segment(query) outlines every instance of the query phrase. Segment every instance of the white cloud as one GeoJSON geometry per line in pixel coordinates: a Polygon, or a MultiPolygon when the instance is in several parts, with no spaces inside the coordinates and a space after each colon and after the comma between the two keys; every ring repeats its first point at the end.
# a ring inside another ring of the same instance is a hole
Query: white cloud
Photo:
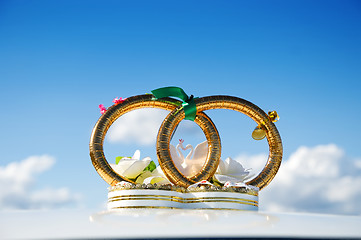
{"type": "MultiPolygon", "coordinates": [[[[113,124],[109,129],[106,137],[108,141],[113,143],[118,142],[133,144],[147,145],[151,145],[155,144],[157,134],[162,122],[168,114],[169,112],[165,110],[150,108],[145,108],[143,109],[138,109],[127,113],[123,115],[113,123],[113,124]]],[[[196,124],[190,121],[182,121],[182,127],[181,132],[184,134],[196,134],[199,132],[197,128],[196,124]]]]}
{"type": "Polygon", "coordinates": [[[154,144],[160,126],[162,122],[168,113],[167,111],[158,109],[152,109],[147,108],[143,109],[138,109],[123,115],[111,126],[107,134],[107,140],[111,142],[115,142],[136,143],[143,145],[149,145],[154,144]]]}
{"type": "Polygon", "coordinates": [[[54,158],[47,155],[41,156],[32,156],[20,162],[12,162],[5,166],[0,166],[0,209],[37,209],[48,208],[63,207],[63,206],[76,204],[79,200],[79,195],[72,194],[67,188],[55,189],[34,190],[33,186],[36,181],[36,175],[48,170],[52,167],[55,162],[54,158]]]}
{"type": "Polygon", "coordinates": [[[357,169],[361,169],[361,159],[356,160],[354,163],[354,165],[357,169]]]}
{"type": "MultiPolygon", "coordinates": [[[[267,211],[287,211],[316,212],[338,214],[361,214],[361,169],[356,167],[359,166],[359,160],[348,159],[343,150],[334,144],[328,145],[321,145],[311,148],[305,147],[301,147],[286,160],[282,164],[277,175],[270,185],[260,192],[260,209],[267,211]]],[[[237,160],[243,161],[239,157],[237,160]]],[[[265,158],[262,163],[265,164],[265,158]]]]}

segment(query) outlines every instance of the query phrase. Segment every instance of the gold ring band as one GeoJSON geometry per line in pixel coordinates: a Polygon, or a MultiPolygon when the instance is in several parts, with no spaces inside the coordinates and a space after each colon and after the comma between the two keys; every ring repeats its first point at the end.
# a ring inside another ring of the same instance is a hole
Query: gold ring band
{"type": "MultiPolygon", "coordinates": [[[[122,115],[133,110],[143,108],[157,108],[172,111],[176,109],[183,102],[170,98],[164,98],[155,100],[153,95],[149,94],[140,95],[127,98],[124,102],[110,106],[107,110],[99,119],[94,127],[92,132],[89,146],[90,150],[90,156],[94,167],[98,173],[109,185],[113,186],[122,181],[135,183],[123,176],[118,175],[112,168],[107,161],[104,154],[103,145],[105,136],[110,126],[122,115]]],[[[198,124],[205,134],[208,142],[208,158],[204,167],[200,173],[190,179],[183,176],[187,182],[194,183],[194,179],[205,178],[207,179],[212,177],[218,166],[221,150],[220,140],[218,132],[210,118],[205,113],[198,113],[194,123],[198,124]]],[[[173,163],[174,168],[168,171],[177,171],[173,163]]]]}
{"type": "MultiPolygon", "coordinates": [[[[210,96],[194,99],[197,109],[197,117],[200,112],[212,109],[225,109],[234,110],[243,113],[253,119],[257,124],[262,125],[265,131],[269,146],[269,156],[266,165],[258,176],[246,183],[247,185],[251,185],[262,189],[270,183],[276,174],[280,166],[283,153],[282,141],[278,131],[275,125],[264,111],[250,102],[240,98],[229,96],[210,96]]],[[[163,122],[158,133],[157,142],[157,149],[158,159],[161,167],[170,181],[175,184],[180,186],[187,187],[192,183],[180,173],[175,167],[170,155],[169,146],[170,138],[175,128],[185,116],[184,111],[182,107],[178,107],[170,113],[168,115],[163,122]]],[[[197,178],[201,175],[198,174],[190,180],[196,181],[205,179],[197,178]]],[[[216,169],[212,168],[208,168],[212,177],[216,169]]],[[[205,170],[205,165],[201,170],[205,170]]],[[[220,150],[218,153],[217,158],[220,154],[220,150]]],[[[208,136],[212,138],[216,136],[208,136]]]]}

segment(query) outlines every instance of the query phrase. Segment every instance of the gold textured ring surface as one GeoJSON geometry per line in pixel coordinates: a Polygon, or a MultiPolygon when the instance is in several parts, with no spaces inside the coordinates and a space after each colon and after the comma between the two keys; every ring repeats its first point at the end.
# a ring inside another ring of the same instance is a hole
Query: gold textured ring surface
{"type": "MultiPolygon", "coordinates": [[[[90,156],[94,167],[100,176],[109,184],[113,186],[121,181],[134,182],[124,177],[117,174],[108,163],[105,157],[103,149],[103,144],[105,136],[110,126],[122,115],[133,110],[143,108],[157,108],[172,111],[178,107],[182,102],[172,98],[164,98],[155,100],[153,95],[149,94],[140,95],[127,98],[124,102],[109,107],[103,115],[99,119],[94,127],[92,132],[89,146],[90,150],[90,156]]],[[[196,118],[195,121],[201,128],[207,137],[208,143],[208,156],[210,156],[209,160],[207,160],[205,165],[207,170],[212,168],[215,171],[218,165],[220,156],[220,141],[218,132],[213,123],[207,115],[203,113],[199,113],[196,118]]],[[[206,174],[208,173],[201,174],[201,177],[209,178],[214,172],[206,174]]]]}
{"type": "MultiPolygon", "coordinates": [[[[246,183],[247,185],[251,185],[259,188],[260,190],[269,184],[276,174],[280,166],[282,160],[283,150],[281,138],[277,129],[273,122],[269,118],[267,114],[261,109],[250,102],[240,98],[229,96],[223,96],[211,96],[194,99],[197,109],[197,115],[201,112],[212,109],[228,109],[237,111],[243,113],[253,119],[256,123],[261,124],[266,132],[269,148],[269,155],[268,160],[265,166],[258,176],[246,183]]],[[[175,128],[185,116],[184,111],[181,106],[169,113],[163,122],[158,133],[157,142],[157,152],[160,165],[166,175],[173,183],[186,187],[190,185],[190,182],[185,179],[175,167],[170,154],[169,148],[170,138],[175,128]]]]}

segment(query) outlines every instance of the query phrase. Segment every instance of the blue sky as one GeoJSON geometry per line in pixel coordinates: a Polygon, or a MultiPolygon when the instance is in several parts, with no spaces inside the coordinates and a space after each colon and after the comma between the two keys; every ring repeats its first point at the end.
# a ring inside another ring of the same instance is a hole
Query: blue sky
{"type": "MultiPolygon", "coordinates": [[[[110,106],[113,98],[149,93],[153,89],[166,86],[180,86],[188,93],[199,97],[218,94],[236,96],[249,100],[265,110],[277,110],[281,118],[277,123],[284,145],[284,162],[299,162],[300,157],[306,162],[314,155],[328,156],[322,177],[327,176],[327,168],[337,167],[339,173],[333,180],[344,180],[349,176],[357,187],[361,182],[361,152],[360,129],[357,124],[361,116],[360,82],[361,78],[361,4],[357,1],[133,1],[4,1],[0,2],[0,100],[2,104],[0,123],[1,139],[0,170],[6,171],[12,163],[19,163],[33,156],[46,167],[28,171],[30,180],[24,182],[23,191],[31,194],[46,189],[66,189],[69,202],[88,208],[99,208],[106,199],[107,185],[98,175],[91,164],[88,147],[91,130],[100,115],[98,105],[110,106]]],[[[228,111],[209,111],[222,137],[222,158],[229,156],[236,158],[260,156],[269,152],[266,141],[256,142],[249,138],[255,125],[242,115],[228,111]]],[[[106,143],[111,162],[116,155],[131,155],[140,147],[143,156],[155,157],[154,145],[146,146],[136,143],[106,143]]],[[[286,210],[326,212],[316,204],[303,205],[294,200],[286,210]]],[[[200,140],[201,132],[191,133],[186,126],[179,130],[193,144],[200,140]]],[[[264,190],[264,201],[271,201],[272,188],[282,192],[281,182],[264,190]]],[[[335,202],[320,196],[319,205],[331,204],[327,211],[332,212],[335,202]]],[[[350,198],[355,202],[361,200],[361,192],[355,192],[350,198]]],[[[308,181],[322,181],[314,176],[308,181]]],[[[360,208],[353,208],[354,212],[361,214],[360,208]]],[[[336,213],[350,213],[339,209],[336,213]]]]}

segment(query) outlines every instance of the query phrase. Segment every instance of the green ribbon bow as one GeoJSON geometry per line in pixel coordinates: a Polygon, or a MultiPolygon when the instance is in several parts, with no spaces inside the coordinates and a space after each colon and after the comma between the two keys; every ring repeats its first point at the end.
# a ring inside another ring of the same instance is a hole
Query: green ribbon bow
{"type": "Polygon", "coordinates": [[[176,97],[182,100],[183,101],[182,105],[184,109],[185,115],[185,119],[193,121],[195,120],[197,110],[193,95],[189,96],[185,93],[183,89],[178,87],[166,87],[157,89],[151,91],[157,100],[158,99],[166,97],[176,97]]]}

